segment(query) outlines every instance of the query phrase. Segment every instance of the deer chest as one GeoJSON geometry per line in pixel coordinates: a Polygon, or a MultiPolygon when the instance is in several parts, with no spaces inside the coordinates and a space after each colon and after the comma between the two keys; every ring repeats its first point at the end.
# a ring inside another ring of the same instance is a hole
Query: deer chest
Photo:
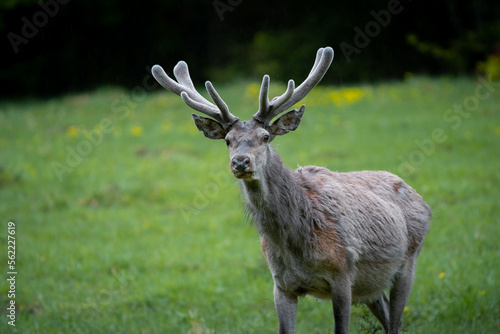
{"type": "Polygon", "coordinates": [[[330,272],[311,259],[307,259],[303,254],[296,254],[289,249],[283,250],[262,238],[261,241],[263,252],[276,285],[282,290],[297,296],[312,295],[318,298],[327,299],[331,299],[331,284],[332,276],[330,272]]]}

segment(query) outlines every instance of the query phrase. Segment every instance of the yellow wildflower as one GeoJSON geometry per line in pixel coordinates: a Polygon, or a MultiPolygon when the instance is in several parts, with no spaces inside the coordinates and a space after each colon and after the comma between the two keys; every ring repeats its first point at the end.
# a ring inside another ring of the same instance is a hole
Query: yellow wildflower
{"type": "Polygon", "coordinates": [[[131,132],[132,135],[137,137],[142,135],[143,133],[143,128],[140,126],[136,126],[132,127],[130,132],[131,132]]]}
{"type": "Polygon", "coordinates": [[[342,96],[336,91],[332,91],[329,95],[329,96],[331,100],[335,105],[340,106],[342,103],[342,96]]]}
{"type": "Polygon", "coordinates": [[[441,279],[445,277],[445,272],[443,272],[439,274],[439,278],[441,279]]]}
{"type": "Polygon", "coordinates": [[[348,89],[344,90],[343,95],[344,99],[349,103],[353,103],[358,100],[362,98],[364,94],[364,92],[358,89],[355,89],[351,88],[353,89],[348,89]]]}
{"type": "Polygon", "coordinates": [[[79,128],[78,127],[74,125],[69,125],[71,126],[67,127],[66,132],[69,137],[77,137],[79,132],[79,128]]]}
{"type": "Polygon", "coordinates": [[[257,83],[252,83],[248,85],[245,92],[245,97],[249,98],[253,98],[252,99],[259,96],[260,88],[259,84],[257,83]]]}

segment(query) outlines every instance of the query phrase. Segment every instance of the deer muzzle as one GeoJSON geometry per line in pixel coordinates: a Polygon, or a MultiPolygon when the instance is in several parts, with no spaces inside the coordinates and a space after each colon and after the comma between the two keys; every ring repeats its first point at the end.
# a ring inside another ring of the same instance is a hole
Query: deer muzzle
{"type": "Polygon", "coordinates": [[[231,160],[231,170],[236,178],[243,179],[250,178],[253,176],[254,172],[252,167],[252,163],[251,158],[247,155],[235,155],[231,160]]]}

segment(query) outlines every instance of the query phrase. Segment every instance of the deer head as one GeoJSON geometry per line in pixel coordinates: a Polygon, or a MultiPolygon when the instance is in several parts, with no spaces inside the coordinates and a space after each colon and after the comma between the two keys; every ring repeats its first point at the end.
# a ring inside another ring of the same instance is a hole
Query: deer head
{"type": "Polygon", "coordinates": [[[191,114],[196,126],[209,139],[225,139],[230,153],[230,169],[237,178],[246,180],[259,179],[270,151],[269,143],[278,135],[283,135],[297,128],[305,110],[305,106],[289,111],[271,123],[273,119],[304,98],[321,80],[328,69],[333,59],[334,53],[332,48],[327,47],[318,49],[314,64],[307,78],[296,88],[293,80],[289,80],[287,89],[284,94],[269,101],[268,95],[270,79],[269,75],[264,75],[261,87],[259,101],[259,108],[250,121],[241,121],[229,112],[229,108],[216,91],[210,81],[205,82],[206,88],[215,105],[207,100],[197,92],[190,77],[187,64],[181,60],[174,68],[174,72],[177,82],[170,78],[159,64],[152,67],[152,73],[156,80],[165,88],[179,95],[188,106],[210,117],[211,118],[191,114]]]}

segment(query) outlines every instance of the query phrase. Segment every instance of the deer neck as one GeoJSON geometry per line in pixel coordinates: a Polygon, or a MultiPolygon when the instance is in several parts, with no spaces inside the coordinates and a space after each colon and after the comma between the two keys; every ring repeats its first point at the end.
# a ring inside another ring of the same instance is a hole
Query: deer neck
{"type": "Polygon", "coordinates": [[[311,238],[304,238],[304,236],[312,234],[312,228],[313,212],[305,191],[301,186],[295,173],[284,165],[278,153],[270,149],[269,155],[260,178],[253,180],[240,180],[240,185],[245,196],[247,208],[252,215],[260,234],[281,248],[285,247],[293,249],[304,249],[303,243],[311,238]]]}

